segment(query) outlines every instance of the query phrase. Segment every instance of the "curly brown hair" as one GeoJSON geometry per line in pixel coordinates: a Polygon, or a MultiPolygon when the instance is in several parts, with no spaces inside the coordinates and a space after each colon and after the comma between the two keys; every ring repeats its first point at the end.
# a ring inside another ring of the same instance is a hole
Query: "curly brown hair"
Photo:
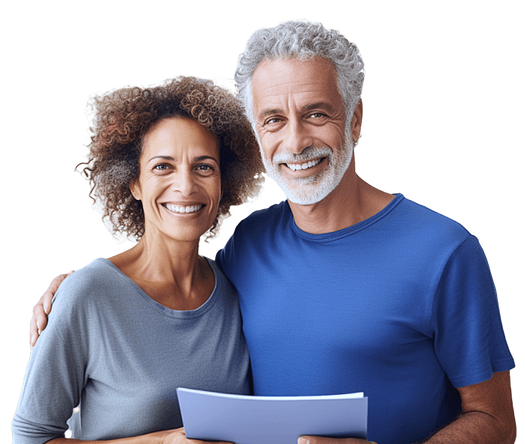
{"type": "Polygon", "coordinates": [[[230,214],[230,206],[239,204],[256,195],[263,181],[262,173],[264,169],[259,153],[259,149],[250,124],[239,101],[231,92],[215,85],[212,81],[190,77],[177,77],[158,86],[146,88],[134,87],[120,89],[93,99],[94,118],[88,161],[79,165],[86,165],[82,170],[92,186],[90,196],[101,203],[103,208],[103,219],[109,220],[114,234],[121,233],[138,240],[143,236],[145,228],[144,213],[141,201],[134,200],[129,185],[139,177],[139,161],[145,136],[156,123],[165,118],[178,117],[193,119],[209,130],[219,140],[222,195],[217,216],[208,232],[210,237],[215,235],[222,219],[230,214]]]}

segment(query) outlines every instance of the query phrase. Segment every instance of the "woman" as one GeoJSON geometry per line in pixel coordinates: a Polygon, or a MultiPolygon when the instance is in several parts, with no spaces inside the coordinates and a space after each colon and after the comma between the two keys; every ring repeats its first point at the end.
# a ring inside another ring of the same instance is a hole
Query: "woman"
{"type": "Polygon", "coordinates": [[[198,256],[199,239],[206,232],[213,234],[232,205],[240,204],[257,191],[262,170],[258,148],[249,124],[233,95],[207,81],[182,77],[158,87],[121,89],[95,100],[95,116],[89,159],[83,171],[92,183],[91,195],[103,204],[104,214],[115,231],[138,238],[136,246],[112,258],[96,260],[67,279],[57,294],[48,326],[33,350],[18,408],[13,423],[14,443],[61,443],[73,408],[80,404],[80,412],[73,415],[69,422],[74,438],[84,441],[116,439],[120,443],[170,443],[185,439],[181,419],[176,396],[177,386],[234,393],[249,393],[249,357],[242,332],[237,298],[231,286],[212,260],[198,256]]]}

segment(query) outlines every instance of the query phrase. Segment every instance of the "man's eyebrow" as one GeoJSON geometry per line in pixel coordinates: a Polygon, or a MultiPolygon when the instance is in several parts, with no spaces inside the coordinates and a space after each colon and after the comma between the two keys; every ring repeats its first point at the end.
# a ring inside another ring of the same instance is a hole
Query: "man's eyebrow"
{"type": "Polygon", "coordinates": [[[304,111],[308,111],[314,109],[323,109],[329,112],[334,112],[334,106],[326,102],[317,102],[315,103],[309,104],[303,107],[302,110],[304,111]]]}
{"type": "Polygon", "coordinates": [[[280,114],[284,113],[283,112],[281,109],[273,108],[275,109],[268,109],[264,110],[259,113],[258,117],[265,117],[269,115],[280,114]]]}

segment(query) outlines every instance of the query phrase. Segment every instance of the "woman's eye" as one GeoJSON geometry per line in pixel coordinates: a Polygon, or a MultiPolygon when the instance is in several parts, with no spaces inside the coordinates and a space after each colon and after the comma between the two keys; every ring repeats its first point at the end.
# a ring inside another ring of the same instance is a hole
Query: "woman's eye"
{"type": "MultiPolygon", "coordinates": [[[[195,171],[206,173],[215,171],[214,167],[210,165],[206,164],[200,164],[195,167],[195,171]]],[[[173,168],[171,165],[167,164],[158,164],[153,167],[153,171],[158,172],[166,172],[172,170],[173,168]]]]}
{"type": "Polygon", "coordinates": [[[169,165],[165,164],[157,164],[159,165],[155,165],[153,169],[157,171],[164,171],[168,169],[169,167],[169,165]]]}
{"type": "Polygon", "coordinates": [[[211,165],[205,164],[201,164],[196,167],[196,170],[203,172],[213,172],[214,170],[214,169],[211,165]]]}

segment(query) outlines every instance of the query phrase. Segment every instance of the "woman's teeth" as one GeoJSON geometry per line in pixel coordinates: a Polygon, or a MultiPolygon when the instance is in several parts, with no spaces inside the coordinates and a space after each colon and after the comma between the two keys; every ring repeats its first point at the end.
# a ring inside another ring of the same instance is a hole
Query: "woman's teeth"
{"type": "Polygon", "coordinates": [[[317,159],[301,164],[286,164],[290,169],[294,171],[307,169],[312,167],[320,163],[322,159],[317,159]]]}
{"type": "Polygon", "coordinates": [[[165,207],[169,210],[176,213],[193,213],[198,211],[204,206],[202,205],[184,206],[180,206],[169,204],[165,204],[165,207]]]}

